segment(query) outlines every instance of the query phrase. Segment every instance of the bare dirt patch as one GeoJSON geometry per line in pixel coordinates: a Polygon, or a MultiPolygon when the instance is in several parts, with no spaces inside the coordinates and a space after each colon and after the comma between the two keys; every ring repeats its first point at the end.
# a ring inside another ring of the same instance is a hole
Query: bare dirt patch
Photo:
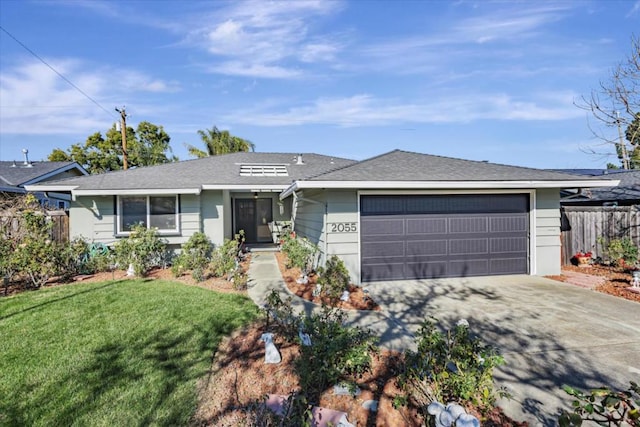
{"type": "MultiPolygon", "coordinates": [[[[617,267],[594,264],[587,267],[580,267],[571,265],[567,266],[562,266],[563,270],[598,276],[605,278],[605,282],[599,285],[595,289],[596,291],[637,302],[640,302],[640,293],[634,292],[628,289],[631,285],[632,275],[632,271],[628,269],[617,267]]],[[[568,280],[564,275],[558,276],[548,276],[548,278],[565,282],[568,280]]]]}

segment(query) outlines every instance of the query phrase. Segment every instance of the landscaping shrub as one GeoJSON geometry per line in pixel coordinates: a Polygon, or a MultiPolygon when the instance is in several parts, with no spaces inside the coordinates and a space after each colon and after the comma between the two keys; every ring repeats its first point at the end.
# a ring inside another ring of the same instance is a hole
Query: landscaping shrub
{"type": "Polygon", "coordinates": [[[454,329],[443,333],[436,328],[435,319],[425,321],[416,335],[417,345],[417,352],[407,351],[404,369],[398,380],[398,384],[405,394],[397,397],[396,403],[406,403],[410,398],[420,408],[425,408],[434,401],[441,402],[455,401],[462,405],[471,404],[482,411],[491,409],[495,402],[496,394],[505,395],[502,391],[495,393],[493,382],[493,369],[504,363],[503,358],[490,347],[483,345],[478,338],[472,337],[466,320],[459,321],[454,329]]]}
{"type": "Polygon", "coordinates": [[[192,277],[197,281],[203,281],[205,278],[205,271],[211,261],[211,256],[213,249],[213,245],[208,237],[203,232],[195,232],[182,247],[181,253],[174,259],[171,270],[175,277],[179,277],[186,271],[191,271],[192,277]]]}
{"type": "Polygon", "coordinates": [[[605,249],[605,254],[609,261],[617,265],[620,264],[621,259],[624,264],[635,265],[638,261],[638,248],[630,238],[626,237],[621,239],[613,239],[609,241],[605,249]]]}
{"type": "Polygon", "coordinates": [[[287,258],[286,266],[289,268],[295,267],[301,269],[304,274],[307,274],[313,270],[313,264],[315,256],[317,252],[317,247],[308,242],[306,238],[301,240],[291,236],[285,236],[281,251],[286,254],[287,258]]]}
{"type": "Polygon", "coordinates": [[[599,425],[612,426],[618,426],[627,425],[635,427],[640,426],[640,386],[634,382],[630,382],[630,388],[625,391],[614,391],[606,387],[594,389],[587,393],[565,385],[563,388],[565,392],[575,398],[572,404],[573,412],[563,411],[558,420],[561,427],[581,426],[584,421],[593,421],[599,425]]]}
{"type": "Polygon", "coordinates": [[[90,246],[86,241],[80,238],[76,238],[67,244],[62,246],[58,256],[57,274],[64,280],[68,280],[81,273],[89,273],[93,271],[88,271],[88,262],[90,254],[90,246]]]}
{"type": "Polygon", "coordinates": [[[234,273],[238,267],[238,263],[239,241],[236,239],[232,240],[226,239],[223,243],[213,251],[210,265],[212,272],[215,277],[225,277],[230,281],[233,277],[234,273]]]}
{"type": "Polygon", "coordinates": [[[161,265],[166,255],[166,241],[160,238],[155,228],[148,229],[142,225],[137,225],[133,227],[128,238],[120,240],[114,245],[115,257],[118,264],[125,269],[131,264],[136,275],[141,276],[145,276],[152,267],[161,265]]]}
{"type": "Polygon", "coordinates": [[[10,259],[5,263],[5,270],[10,277],[17,273],[25,279],[25,286],[38,288],[45,284],[49,278],[58,272],[58,258],[63,246],[51,240],[51,231],[52,223],[38,203],[34,196],[28,194],[16,212],[19,225],[15,229],[15,233],[10,233],[4,237],[12,242],[2,244],[11,250],[10,259]]]}
{"type": "Polygon", "coordinates": [[[324,268],[320,268],[318,271],[319,278],[317,283],[321,285],[323,291],[330,299],[332,305],[338,301],[345,290],[347,290],[350,282],[350,278],[349,273],[343,261],[334,254],[326,263],[324,268]]]}
{"type": "Polygon", "coordinates": [[[309,316],[293,315],[289,300],[283,302],[275,290],[268,296],[265,310],[269,320],[273,321],[272,325],[287,341],[301,344],[300,352],[294,363],[300,381],[301,393],[310,404],[318,404],[321,395],[328,387],[340,383],[346,383],[354,386],[358,378],[371,369],[372,355],[377,349],[375,344],[377,340],[369,331],[360,328],[344,326],[346,315],[342,310],[326,306],[318,313],[313,313],[309,316]],[[310,336],[312,346],[303,345],[299,336],[300,330],[310,336]]]}

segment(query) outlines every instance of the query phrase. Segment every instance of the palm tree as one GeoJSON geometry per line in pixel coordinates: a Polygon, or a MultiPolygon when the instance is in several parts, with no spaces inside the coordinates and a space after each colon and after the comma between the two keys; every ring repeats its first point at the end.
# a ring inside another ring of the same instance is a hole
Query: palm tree
{"type": "Polygon", "coordinates": [[[198,130],[198,133],[205,146],[205,151],[189,144],[185,144],[190,155],[200,158],[211,156],[236,152],[243,152],[254,151],[255,145],[251,142],[242,138],[232,135],[226,130],[221,131],[215,125],[212,129],[198,130]]]}

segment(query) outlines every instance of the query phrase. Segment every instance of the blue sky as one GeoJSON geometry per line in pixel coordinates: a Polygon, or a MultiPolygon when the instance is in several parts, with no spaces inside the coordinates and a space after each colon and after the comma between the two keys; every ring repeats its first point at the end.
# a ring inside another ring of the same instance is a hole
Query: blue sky
{"type": "Polygon", "coordinates": [[[640,33],[640,0],[626,1],[340,1],[233,2],[215,1],[41,1],[1,0],[0,25],[104,108],[93,103],[12,39],[0,30],[0,160],[21,160],[21,148],[29,148],[31,160],[44,160],[54,147],[66,148],[97,131],[104,133],[119,118],[113,108],[126,106],[131,126],[145,120],[165,127],[175,155],[188,159],[184,143],[200,145],[197,130],[218,126],[255,143],[257,152],[315,152],[361,160],[396,148],[440,155],[543,168],[602,167],[616,157],[594,155],[587,152],[613,152],[593,138],[585,112],[573,104],[608,77],[612,68],[631,53],[631,35],[640,33]]]}

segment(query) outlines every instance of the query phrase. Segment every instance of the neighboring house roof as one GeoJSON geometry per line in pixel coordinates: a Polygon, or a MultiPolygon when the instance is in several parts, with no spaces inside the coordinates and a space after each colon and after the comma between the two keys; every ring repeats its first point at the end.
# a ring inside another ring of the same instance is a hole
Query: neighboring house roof
{"type": "Polygon", "coordinates": [[[596,187],[604,185],[616,185],[616,181],[589,176],[491,163],[482,161],[474,161],[395,150],[390,152],[329,172],[296,182],[285,191],[284,197],[297,189],[334,187],[341,188],[469,188],[531,188],[596,187]]]}
{"type": "Polygon", "coordinates": [[[595,176],[613,178],[620,181],[618,186],[614,186],[597,188],[590,188],[584,189],[578,192],[567,192],[562,195],[561,203],[566,204],[598,204],[607,203],[636,204],[640,203],[640,170],[591,170],[590,173],[595,176]]]}
{"type": "Polygon", "coordinates": [[[25,191],[24,186],[55,179],[57,176],[70,171],[75,170],[77,174],[86,175],[89,173],[76,162],[30,162],[0,161],[0,191],[24,193],[25,191]]]}
{"type": "Polygon", "coordinates": [[[204,189],[235,189],[282,190],[290,185],[293,181],[325,172],[354,163],[353,160],[316,154],[241,152],[165,164],[67,179],[32,187],[37,191],[71,191],[76,195],[121,194],[133,194],[137,191],[143,193],[171,191],[178,193],[198,193],[204,189]],[[241,176],[241,168],[245,171],[253,165],[258,170],[266,166],[276,166],[277,173],[248,176],[243,172],[241,176]],[[282,175],[282,165],[286,170],[286,175],[282,175]]]}

